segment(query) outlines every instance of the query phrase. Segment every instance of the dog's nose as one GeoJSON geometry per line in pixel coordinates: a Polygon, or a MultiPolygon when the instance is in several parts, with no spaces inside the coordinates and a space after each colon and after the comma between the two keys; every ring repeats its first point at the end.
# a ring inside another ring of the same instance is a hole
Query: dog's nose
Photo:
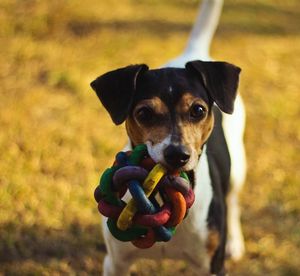
{"type": "Polygon", "coordinates": [[[190,158],[190,154],[186,147],[185,147],[181,145],[177,146],[173,145],[170,145],[166,147],[164,151],[164,158],[167,164],[173,169],[177,169],[183,166],[188,162],[190,158]]]}

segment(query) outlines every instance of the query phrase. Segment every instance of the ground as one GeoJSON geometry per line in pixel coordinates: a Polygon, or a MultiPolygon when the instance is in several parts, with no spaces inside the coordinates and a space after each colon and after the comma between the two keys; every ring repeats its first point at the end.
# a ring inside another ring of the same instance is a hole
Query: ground
{"type": "MultiPolygon", "coordinates": [[[[0,4],[0,74],[1,78],[0,115],[0,275],[98,275],[102,270],[102,262],[105,251],[100,229],[101,220],[92,195],[100,174],[111,162],[115,153],[122,148],[126,140],[124,128],[114,126],[89,86],[90,81],[108,70],[134,63],[144,62],[153,67],[159,66],[177,55],[183,50],[197,11],[198,1],[190,0],[112,0],[106,1],[48,0],[2,0],[0,4]]],[[[245,138],[249,169],[247,181],[241,197],[243,227],[245,235],[247,254],[240,263],[227,262],[227,266],[233,275],[300,275],[300,203],[299,199],[300,189],[299,156],[300,144],[299,111],[300,3],[296,0],[239,0],[227,0],[220,24],[212,46],[212,55],[215,59],[229,61],[243,68],[240,90],[247,107],[247,126],[245,138]]],[[[144,260],[133,267],[133,275],[192,275],[189,266],[182,262],[167,261],[157,263],[144,260]]]]}

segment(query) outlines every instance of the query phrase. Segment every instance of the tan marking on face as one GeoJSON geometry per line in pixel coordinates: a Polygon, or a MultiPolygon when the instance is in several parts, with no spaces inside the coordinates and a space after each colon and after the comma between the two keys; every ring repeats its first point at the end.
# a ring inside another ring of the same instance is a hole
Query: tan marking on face
{"type": "Polygon", "coordinates": [[[208,138],[212,130],[214,121],[212,112],[208,113],[208,105],[200,98],[195,96],[191,93],[186,92],[173,109],[175,109],[175,121],[171,120],[171,116],[168,108],[160,98],[156,97],[139,102],[135,107],[132,113],[126,121],[126,129],[129,136],[134,145],[141,144],[146,144],[150,155],[157,162],[165,163],[163,152],[167,146],[174,142],[172,138],[174,134],[180,134],[180,140],[178,142],[189,150],[191,156],[189,162],[181,169],[186,170],[194,169],[198,162],[198,158],[201,153],[201,148],[208,138]],[[158,119],[151,125],[146,125],[137,119],[137,112],[143,107],[151,108],[158,119]],[[201,104],[207,111],[205,117],[198,121],[191,120],[190,114],[191,108],[195,103],[201,104]],[[163,121],[160,121],[159,116],[164,117],[163,121]]]}
{"type": "MultiPolygon", "coordinates": [[[[182,137],[181,140],[181,144],[187,147],[191,152],[191,158],[190,162],[193,163],[197,162],[198,156],[201,152],[201,148],[208,138],[213,128],[214,122],[213,112],[208,113],[208,107],[207,103],[200,98],[196,97],[190,93],[187,93],[183,95],[180,101],[176,104],[176,109],[178,116],[178,123],[182,137]],[[198,121],[193,121],[189,119],[191,107],[196,103],[201,104],[207,111],[207,112],[204,118],[198,121]]],[[[192,164],[189,165],[192,166],[192,164]]]]}
{"type": "Polygon", "coordinates": [[[206,248],[208,256],[211,258],[213,257],[220,243],[220,235],[218,231],[214,229],[209,230],[209,231],[206,243],[206,248]]]}
{"type": "Polygon", "coordinates": [[[205,101],[198,97],[195,97],[192,93],[186,92],[187,93],[183,94],[179,102],[178,104],[177,102],[176,110],[183,113],[188,112],[193,103],[196,102],[201,104],[208,109],[208,106],[205,101]]]}
{"type": "Polygon", "coordinates": [[[136,113],[140,108],[145,107],[151,108],[154,112],[155,115],[167,115],[169,112],[167,106],[157,97],[152,98],[144,100],[138,103],[135,107],[132,113],[126,121],[126,129],[129,136],[132,142],[137,145],[138,144],[145,143],[149,141],[153,144],[159,143],[165,139],[170,133],[170,130],[168,126],[163,124],[157,124],[149,127],[139,123],[136,117],[136,113]]]}

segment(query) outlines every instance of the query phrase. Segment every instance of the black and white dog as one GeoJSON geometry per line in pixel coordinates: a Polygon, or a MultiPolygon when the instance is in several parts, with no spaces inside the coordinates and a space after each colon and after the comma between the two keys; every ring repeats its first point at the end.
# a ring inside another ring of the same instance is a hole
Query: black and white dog
{"type": "Polygon", "coordinates": [[[238,193],[245,179],[246,167],[243,137],[245,116],[243,104],[240,97],[236,97],[240,70],[237,66],[224,62],[211,62],[208,54],[209,46],[218,21],[222,4],[220,0],[206,0],[203,4],[185,53],[175,60],[171,61],[165,68],[150,70],[146,64],[132,65],[109,72],[97,78],[91,85],[115,124],[125,123],[130,142],[127,149],[142,143],[147,145],[148,151],[153,160],[172,170],[177,169],[187,172],[192,182],[196,198],[187,218],[177,229],[176,234],[169,243],[157,243],[150,249],[142,250],[135,248],[132,244],[121,242],[113,238],[103,220],[103,232],[108,252],[104,261],[104,275],[122,275],[127,273],[130,265],[138,258],[148,258],[157,259],[168,258],[185,260],[191,264],[198,275],[216,274],[221,275],[225,273],[224,264],[226,250],[236,260],[240,258],[245,250],[239,220],[238,193]],[[204,31],[200,26],[206,26],[204,31]]]}

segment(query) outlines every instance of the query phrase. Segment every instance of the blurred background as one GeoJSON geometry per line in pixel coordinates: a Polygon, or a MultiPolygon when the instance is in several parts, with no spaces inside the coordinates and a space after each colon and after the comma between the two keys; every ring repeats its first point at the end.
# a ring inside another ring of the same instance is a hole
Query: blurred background
{"type": "MultiPolygon", "coordinates": [[[[102,270],[102,261],[105,251],[100,229],[101,220],[93,196],[101,171],[111,164],[114,154],[122,148],[126,140],[124,128],[114,126],[95,95],[89,87],[89,83],[97,76],[109,70],[133,63],[146,63],[151,67],[157,67],[181,53],[184,48],[198,9],[199,2],[195,0],[87,0],[0,0],[0,70],[1,82],[0,105],[0,275],[98,275],[102,270]]],[[[220,24],[213,42],[211,54],[214,59],[229,61],[238,65],[243,69],[240,90],[247,107],[247,126],[245,138],[249,165],[248,178],[242,194],[242,219],[246,242],[247,255],[237,264],[227,262],[232,275],[300,275],[300,202],[299,198],[300,164],[299,154],[300,146],[299,108],[300,4],[299,0],[226,0],[220,24]]],[[[135,275],[192,275],[189,266],[182,262],[167,261],[157,263],[149,261],[140,262],[132,268],[135,275]]]]}

